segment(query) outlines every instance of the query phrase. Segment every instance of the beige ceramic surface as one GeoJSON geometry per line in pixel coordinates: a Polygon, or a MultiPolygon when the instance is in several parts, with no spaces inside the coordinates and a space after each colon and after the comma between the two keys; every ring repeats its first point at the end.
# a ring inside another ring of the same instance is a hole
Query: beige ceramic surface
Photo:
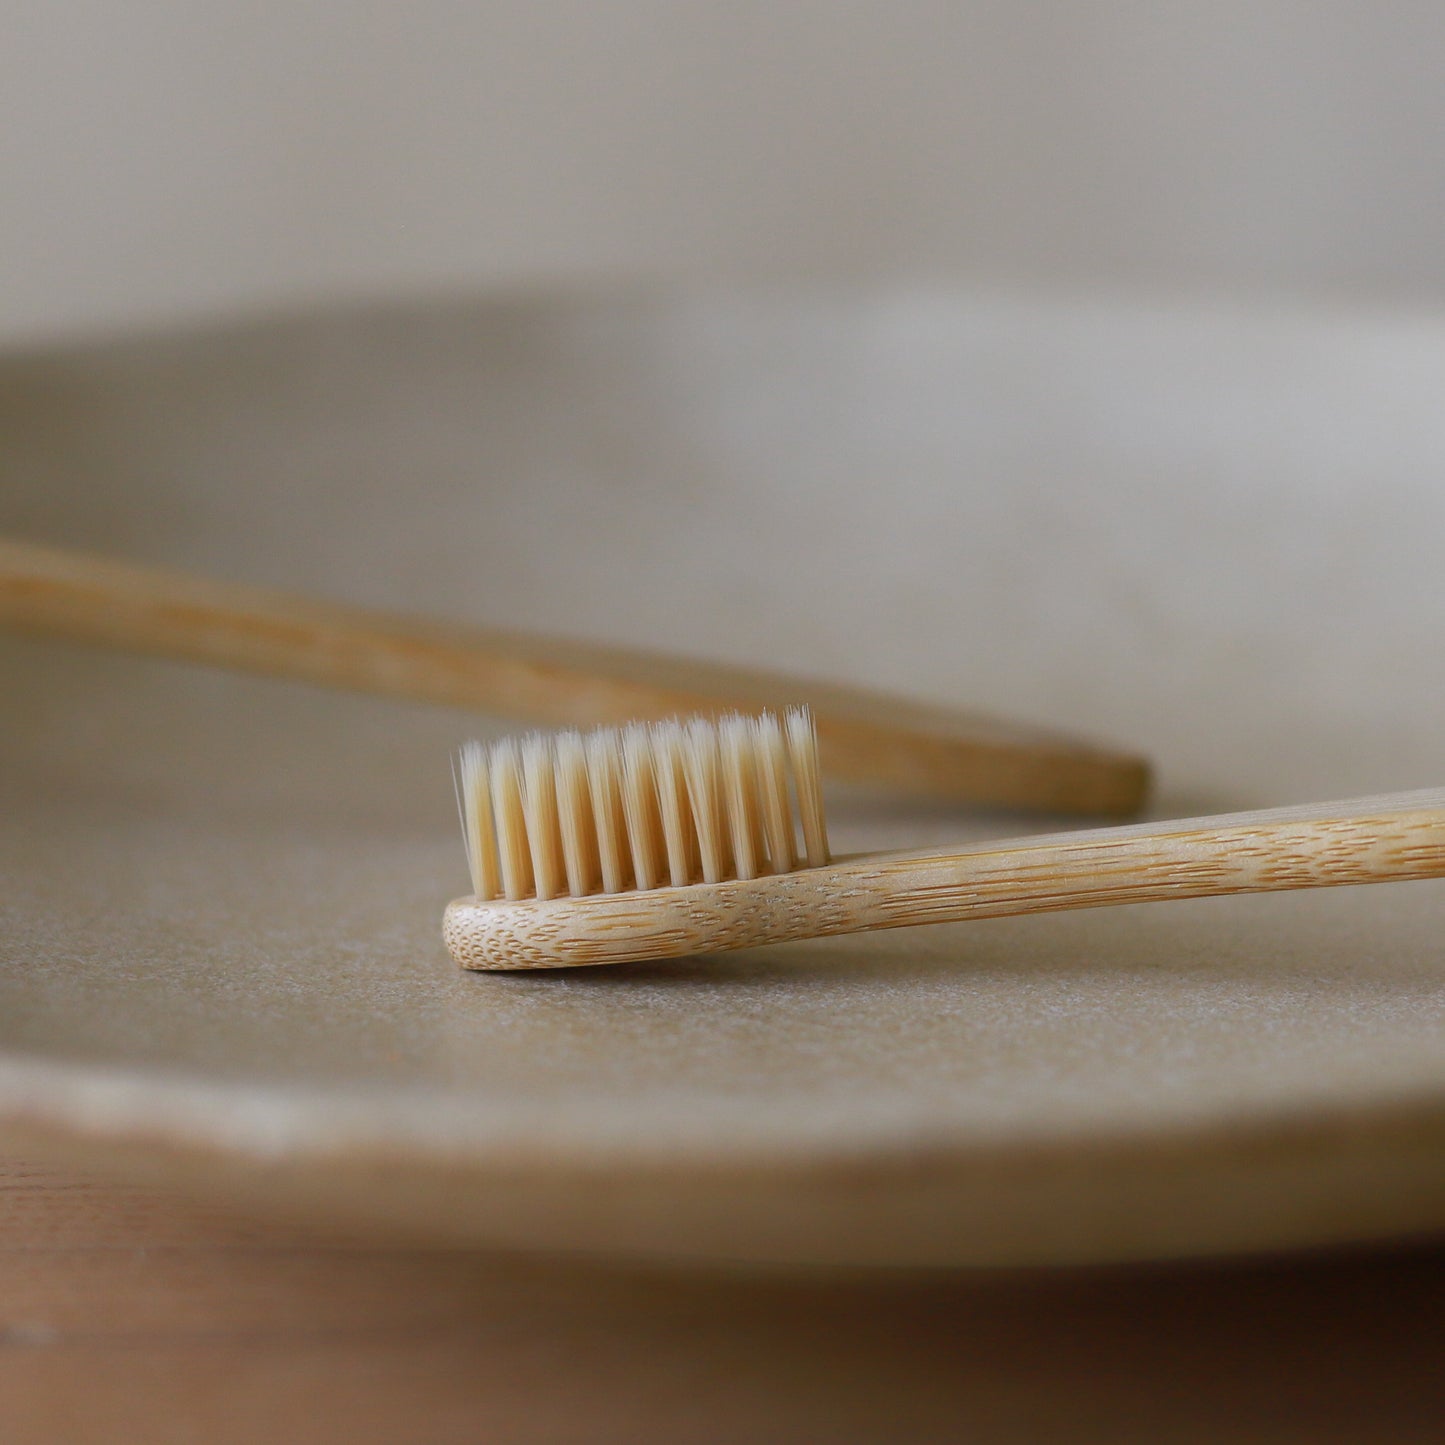
{"type": "MultiPolygon", "coordinates": [[[[435,1237],[561,1249],[798,1261],[961,1263],[1115,1258],[1288,1245],[1445,1225],[1445,895],[1431,883],[1121,909],[800,944],[678,964],[534,977],[460,975],[440,946],[440,909],[463,882],[445,755],[473,724],[459,715],[13,640],[0,643],[0,1135],[210,1190],[435,1237]]],[[[1185,813],[1441,783],[1437,649],[1445,435],[1434,399],[1445,364],[1445,328],[1384,318],[1248,317],[940,296],[547,309],[308,323],[3,363],[0,527],[349,598],[820,670],[1116,737],[1161,759],[1163,810],[1185,813]]],[[[838,847],[905,846],[1039,826],[851,796],[834,800],[838,847]]]]}

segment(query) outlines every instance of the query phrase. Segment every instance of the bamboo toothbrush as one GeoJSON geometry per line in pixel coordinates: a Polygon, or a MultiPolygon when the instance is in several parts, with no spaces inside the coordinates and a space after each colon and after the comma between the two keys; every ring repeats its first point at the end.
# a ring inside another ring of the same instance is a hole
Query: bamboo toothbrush
{"type": "Polygon", "coordinates": [[[862,855],[829,862],[815,731],[805,709],[785,714],[676,722],[466,746],[460,759],[459,798],[474,894],[447,907],[443,934],[456,962],[469,969],[513,970],[644,961],[872,929],[1144,901],[1445,876],[1445,789],[1214,817],[1092,830],[926,851],[862,855]]]}
{"type": "Polygon", "coordinates": [[[829,751],[829,766],[841,777],[973,802],[1069,813],[1127,815],[1138,810],[1148,786],[1148,767],[1141,758],[1028,727],[914,704],[861,690],[801,683],[779,676],[580,643],[474,629],[368,611],[0,538],[0,627],[352,689],[466,707],[553,726],[618,723],[634,718],[810,702],[829,751]]]}

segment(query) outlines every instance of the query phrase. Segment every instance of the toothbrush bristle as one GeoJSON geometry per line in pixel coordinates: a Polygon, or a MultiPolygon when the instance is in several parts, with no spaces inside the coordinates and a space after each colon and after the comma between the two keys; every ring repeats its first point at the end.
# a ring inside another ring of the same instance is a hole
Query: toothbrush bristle
{"type": "Polygon", "coordinates": [[[571,896],[584,896],[597,888],[599,876],[598,847],[586,766],[585,744],[580,732],[568,731],[554,738],[558,819],[568,891],[571,896]]]}
{"type": "MultiPolygon", "coordinates": [[[[522,761],[519,741],[508,737],[493,745],[489,757],[491,788],[490,808],[495,826],[500,864],[500,886],[502,894],[510,901],[531,895],[533,889],[531,855],[527,837],[522,787],[522,761]]],[[[479,814],[477,827],[485,828],[485,818],[479,814]]]]}
{"type": "Polygon", "coordinates": [[[793,708],[786,715],[787,750],[792,766],[804,836],[804,856],[809,867],[821,866],[829,861],[826,827],[818,759],[818,746],[815,722],[809,709],[793,708]]]}
{"type": "Polygon", "coordinates": [[[458,782],[464,839],[474,895],[480,901],[554,898],[750,878],[828,862],[816,736],[811,714],[799,707],[781,719],[770,713],[630,724],[625,727],[467,743],[461,750],[458,782]]]}

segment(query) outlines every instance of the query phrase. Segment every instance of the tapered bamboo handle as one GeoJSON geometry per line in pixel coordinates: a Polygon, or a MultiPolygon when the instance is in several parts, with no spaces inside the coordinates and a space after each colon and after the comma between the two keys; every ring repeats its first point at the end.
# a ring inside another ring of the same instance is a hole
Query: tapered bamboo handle
{"type": "Polygon", "coordinates": [[[833,885],[847,896],[849,930],[1140,902],[1423,878],[1445,874],[1445,788],[1341,802],[1052,835],[1009,843],[846,861],[836,866],[833,885]]]}
{"type": "Polygon", "coordinates": [[[391,615],[0,538],[0,627],[346,688],[470,708],[549,725],[590,725],[727,709],[812,704],[831,770],[839,776],[982,803],[1125,816],[1140,807],[1148,786],[1148,765],[1140,758],[1031,728],[905,702],[870,692],[600,646],[477,629],[391,615]]]}
{"type": "Polygon", "coordinates": [[[465,967],[484,969],[538,968],[641,961],[892,927],[1151,901],[1445,876],[1445,788],[1336,803],[1051,835],[951,849],[854,857],[817,868],[747,880],[537,902],[484,903],[462,898],[449,905],[444,930],[450,950],[465,967]]]}

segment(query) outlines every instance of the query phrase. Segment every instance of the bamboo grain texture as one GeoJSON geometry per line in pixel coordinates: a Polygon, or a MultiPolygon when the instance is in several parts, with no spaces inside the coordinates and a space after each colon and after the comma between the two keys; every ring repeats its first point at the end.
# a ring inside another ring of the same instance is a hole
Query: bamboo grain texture
{"type": "Polygon", "coordinates": [[[834,775],[905,791],[1050,812],[1126,816],[1139,810],[1148,789],[1149,767],[1141,757],[1015,723],[908,702],[869,691],[622,649],[393,615],[0,538],[0,626],[18,632],[176,658],[327,686],[426,701],[552,726],[606,725],[685,714],[812,705],[834,775]]]}
{"type": "Polygon", "coordinates": [[[656,960],[878,929],[1132,903],[1437,877],[1445,873],[1445,788],[1342,802],[1067,833],[917,852],[857,856],[821,867],[747,880],[562,899],[502,903],[457,899],[447,909],[443,931],[450,951],[464,968],[491,970],[584,966],[656,960]]]}

